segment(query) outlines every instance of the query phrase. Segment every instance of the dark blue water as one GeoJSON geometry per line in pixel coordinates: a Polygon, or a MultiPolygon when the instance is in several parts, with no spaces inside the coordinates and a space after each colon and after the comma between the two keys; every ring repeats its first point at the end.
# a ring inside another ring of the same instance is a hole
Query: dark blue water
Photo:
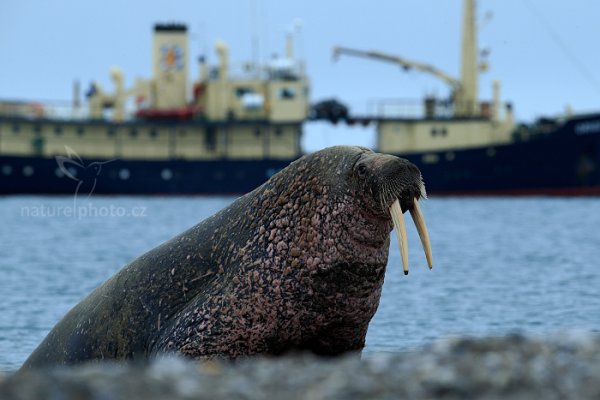
{"type": "MultiPolygon", "coordinates": [[[[434,270],[427,269],[416,231],[409,225],[409,258],[411,267],[409,276],[403,276],[398,249],[393,244],[380,308],[371,324],[367,340],[367,351],[399,351],[413,348],[438,338],[456,334],[481,335],[487,334],[500,335],[517,331],[538,333],[577,329],[599,331],[600,320],[600,199],[558,199],[554,198],[494,199],[444,198],[425,201],[422,207],[428,223],[434,255],[434,270]]],[[[92,204],[80,200],[74,209],[73,197],[0,197],[0,371],[15,370],[62,316],[83,297],[129,261],[229,204],[234,198],[200,198],[116,197],[92,198],[92,204]]]]}

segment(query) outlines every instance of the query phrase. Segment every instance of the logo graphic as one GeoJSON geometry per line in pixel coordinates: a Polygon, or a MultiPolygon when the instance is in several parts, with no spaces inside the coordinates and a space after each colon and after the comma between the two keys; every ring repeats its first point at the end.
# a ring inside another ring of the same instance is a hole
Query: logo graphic
{"type": "Polygon", "coordinates": [[[56,156],[55,158],[60,170],[64,175],[78,183],[75,192],[75,201],[80,194],[89,198],[94,191],[97,183],[97,178],[101,173],[103,165],[117,160],[114,159],[102,162],[92,162],[86,165],[74,150],[68,146],[65,146],[67,157],[61,156],[56,156]]]}
{"type": "Polygon", "coordinates": [[[177,45],[168,46],[170,45],[165,45],[161,47],[161,67],[163,71],[170,71],[181,70],[183,67],[183,50],[177,45]]]}

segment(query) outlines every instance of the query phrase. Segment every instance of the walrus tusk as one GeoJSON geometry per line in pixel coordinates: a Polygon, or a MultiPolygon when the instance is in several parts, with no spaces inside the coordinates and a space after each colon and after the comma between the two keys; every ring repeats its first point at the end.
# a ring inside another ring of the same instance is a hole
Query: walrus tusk
{"type": "Polygon", "coordinates": [[[409,210],[421,240],[422,244],[426,257],[429,269],[432,269],[432,254],[429,237],[427,229],[424,218],[417,199],[414,199],[413,206],[414,207],[409,210]]]}
{"type": "Polygon", "coordinates": [[[408,245],[407,238],[406,227],[400,204],[397,198],[390,207],[390,212],[395,228],[397,232],[397,236],[401,254],[404,273],[406,276],[408,273],[408,245]]]}

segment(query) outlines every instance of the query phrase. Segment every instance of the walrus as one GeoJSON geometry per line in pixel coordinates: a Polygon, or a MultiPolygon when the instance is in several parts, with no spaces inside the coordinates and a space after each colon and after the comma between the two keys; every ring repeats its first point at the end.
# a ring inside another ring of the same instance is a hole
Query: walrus
{"type": "Polygon", "coordinates": [[[168,352],[198,359],[221,357],[229,359],[258,354],[276,355],[291,351],[308,351],[321,355],[335,355],[364,348],[368,324],[378,308],[388,257],[391,229],[397,227],[405,274],[407,270],[406,230],[402,212],[411,211],[431,268],[431,252],[428,235],[418,201],[426,196],[419,168],[406,160],[359,147],[337,146],[307,155],[292,163],[255,190],[239,198],[221,211],[131,262],[75,306],[52,330],[25,362],[22,368],[72,364],[95,360],[145,360],[168,352]]]}

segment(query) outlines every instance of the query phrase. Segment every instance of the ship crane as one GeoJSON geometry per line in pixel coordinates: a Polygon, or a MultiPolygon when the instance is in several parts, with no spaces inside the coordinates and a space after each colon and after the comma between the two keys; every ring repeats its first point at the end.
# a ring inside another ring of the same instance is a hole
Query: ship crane
{"type": "Polygon", "coordinates": [[[333,56],[334,60],[338,59],[340,55],[347,55],[379,60],[399,65],[407,71],[414,69],[421,72],[429,73],[445,82],[451,87],[453,91],[457,91],[461,89],[461,84],[459,80],[455,78],[435,67],[429,64],[413,61],[397,56],[384,53],[377,51],[366,51],[345,47],[335,47],[333,50],[333,56]]]}
{"type": "Polygon", "coordinates": [[[407,71],[414,69],[414,70],[430,74],[447,84],[451,89],[451,98],[454,105],[454,114],[457,116],[474,116],[478,112],[473,107],[476,100],[465,95],[464,86],[459,79],[455,78],[449,74],[429,64],[410,60],[402,57],[372,50],[367,51],[345,47],[334,47],[333,52],[333,59],[337,60],[341,55],[345,55],[365,58],[392,63],[398,65],[407,71]]]}
{"type": "Polygon", "coordinates": [[[406,59],[376,51],[365,51],[342,47],[336,47],[333,51],[334,59],[343,54],[373,59],[397,64],[407,70],[413,69],[430,74],[440,79],[450,86],[452,90],[452,99],[454,107],[454,115],[460,117],[477,117],[481,116],[480,106],[478,96],[478,71],[487,69],[485,63],[478,64],[477,43],[477,35],[475,21],[475,0],[464,0],[462,43],[461,74],[459,80],[431,65],[406,59]]]}

